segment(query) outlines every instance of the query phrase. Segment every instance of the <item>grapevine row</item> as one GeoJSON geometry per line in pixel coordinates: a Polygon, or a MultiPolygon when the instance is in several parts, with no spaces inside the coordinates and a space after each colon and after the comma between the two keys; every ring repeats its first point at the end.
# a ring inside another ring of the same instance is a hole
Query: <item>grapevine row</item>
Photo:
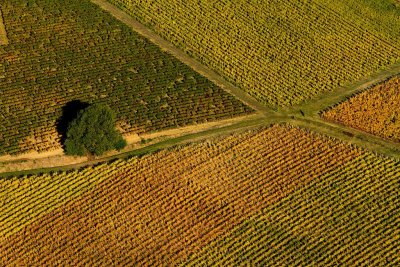
{"type": "Polygon", "coordinates": [[[263,265],[278,266],[287,265],[306,266],[310,265],[327,266],[347,265],[352,266],[396,266],[400,261],[398,248],[400,244],[397,227],[400,222],[399,209],[400,205],[398,181],[400,174],[398,167],[398,162],[366,154],[348,162],[341,167],[325,174],[319,179],[314,179],[304,188],[298,190],[286,198],[244,221],[231,232],[212,243],[186,262],[186,266],[239,265],[245,265],[250,262],[254,265],[263,265]]]}

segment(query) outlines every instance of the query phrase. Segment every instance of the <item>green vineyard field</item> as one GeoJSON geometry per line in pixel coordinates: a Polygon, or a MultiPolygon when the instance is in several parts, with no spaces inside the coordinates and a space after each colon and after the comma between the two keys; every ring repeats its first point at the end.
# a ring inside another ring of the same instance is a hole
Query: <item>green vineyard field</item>
{"type": "Polygon", "coordinates": [[[261,262],[267,260],[277,265],[306,265],[313,262],[325,265],[348,262],[357,263],[367,262],[366,257],[371,255],[370,263],[376,263],[383,259],[388,263],[398,262],[399,232],[393,226],[399,223],[399,163],[372,154],[336,140],[290,126],[274,126],[265,129],[253,130],[157,152],[143,157],[117,161],[76,171],[2,180],[0,199],[2,203],[0,231],[0,260],[6,265],[26,265],[30,263],[54,265],[62,262],[68,266],[99,265],[165,265],[170,266],[185,262],[189,265],[229,265],[261,262]]]}
{"type": "MultiPolygon", "coordinates": [[[[396,62],[400,59],[400,23],[398,9],[386,8],[385,4],[373,4],[371,0],[335,1],[309,0],[301,1],[265,0],[248,1],[244,0],[233,1],[229,0],[194,1],[172,0],[108,0],[154,30],[189,54],[197,58],[262,102],[273,107],[283,107],[297,104],[306,99],[311,99],[325,91],[333,90],[339,86],[356,81],[396,62]],[[352,15],[362,10],[361,18],[352,15]]],[[[389,4],[389,0],[381,1],[389,4]]]]}
{"type": "Polygon", "coordinates": [[[399,48],[400,44],[400,32],[399,28],[400,22],[400,2],[397,0],[383,0],[379,1],[373,0],[315,0],[321,5],[333,10],[347,21],[359,27],[366,29],[384,40],[388,40],[394,44],[399,48]]]}
{"type": "Polygon", "coordinates": [[[124,133],[141,133],[229,118],[250,113],[252,110],[193,70],[142,37],[101,9],[87,0],[71,0],[61,1],[39,0],[28,1],[16,0],[4,0],[1,4],[4,21],[6,25],[9,44],[0,46],[0,154],[14,154],[35,150],[39,152],[60,147],[59,134],[56,129],[57,120],[62,116],[63,106],[75,100],[89,103],[102,102],[107,104],[116,112],[119,128],[124,133]]]}

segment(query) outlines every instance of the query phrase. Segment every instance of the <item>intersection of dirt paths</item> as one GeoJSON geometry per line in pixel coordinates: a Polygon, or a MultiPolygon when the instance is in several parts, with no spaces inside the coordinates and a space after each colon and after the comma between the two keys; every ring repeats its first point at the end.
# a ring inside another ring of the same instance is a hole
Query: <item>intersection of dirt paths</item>
{"type": "MultiPolygon", "coordinates": [[[[337,103],[338,99],[342,99],[347,97],[356,91],[380,80],[385,76],[400,71],[400,64],[396,64],[390,68],[375,75],[345,88],[339,88],[337,92],[328,92],[322,95],[319,101],[307,101],[303,104],[287,110],[282,110],[277,112],[267,107],[248,95],[241,89],[230,83],[218,74],[183,52],[116,7],[104,0],[90,0],[112,15],[129,26],[135,31],[142,35],[192,68],[258,112],[255,114],[226,120],[195,125],[142,135],[133,134],[125,135],[128,145],[121,153],[132,151],[167,139],[172,139],[186,135],[224,127],[234,124],[241,121],[250,121],[256,118],[264,118],[267,126],[270,122],[293,123],[293,119],[305,127],[313,129],[321,129],[321,124],[324,124],[325,130],[320,132],[348,141],[348,139],[342,132],[354,130],[336,124],[334,129],[328,122],[321,121],[316,111],[320,111],[320,109],[337,103]],[[305,118],[296,119],[299,108],[306,110],[305,118]],[[144,146],[141,142],[146,141],[144,146]],[[307,119],[307,123],[303,119],[307,119]]],[[[79,165],[90,162],[87,157],[73,157],[64,155],[62,149],[59,149],[47,152],[41,153],[34,152],[16,156],[0,156],[0,173],[24,170],[29,170],[56,167],[79,165]]],[[[362,138],[355,143],[360,144],[367,149],[371,148],[381,153],[393,156],[393,152],[388,152],[388,148],[394,145],[390,143],[386,144],[384,140],[377,145],[373,142],[368,142],[369,136],[363,133],[358,133],[362,138]]],[[[119,154],[118,152],[110,152],[102,158],[110,158],[119,154]]]]}

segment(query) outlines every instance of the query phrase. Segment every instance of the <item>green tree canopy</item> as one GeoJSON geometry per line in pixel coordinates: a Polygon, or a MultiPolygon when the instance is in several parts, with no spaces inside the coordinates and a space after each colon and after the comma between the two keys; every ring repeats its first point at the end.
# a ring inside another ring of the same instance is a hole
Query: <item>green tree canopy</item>
{"type": "Polygon", "coordinates": [[[94,104],[80,111],[76,119],[72,121],[67,130],[67,137],[64,144],[66,154],[71,155],[84,155],[88,153],[96,155],[100,155],[107,151],[114,149],[118,149],[119,150],[126,146],[126,142],[120,133],[115,129],[115,115],[109,107],[101,104],[94,104]]]}

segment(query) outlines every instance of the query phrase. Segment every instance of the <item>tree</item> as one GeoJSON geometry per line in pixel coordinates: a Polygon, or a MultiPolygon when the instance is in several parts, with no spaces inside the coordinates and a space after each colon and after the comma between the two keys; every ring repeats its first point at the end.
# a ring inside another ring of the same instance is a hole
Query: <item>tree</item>
{"type": "Polygon", "coordinates": [[[101,104],[94,104],[78,112],[77,118],[72,121],[68,127],[66,139],[64,144],[66,154],[71,155],[80,155],[82,156],[88,153],[93,154],[98,156],[109,150],[115,149],[120,150],[126,146],[126,142],[120,133],[115,129],[115,115],[109,107],[101,104]]]}

